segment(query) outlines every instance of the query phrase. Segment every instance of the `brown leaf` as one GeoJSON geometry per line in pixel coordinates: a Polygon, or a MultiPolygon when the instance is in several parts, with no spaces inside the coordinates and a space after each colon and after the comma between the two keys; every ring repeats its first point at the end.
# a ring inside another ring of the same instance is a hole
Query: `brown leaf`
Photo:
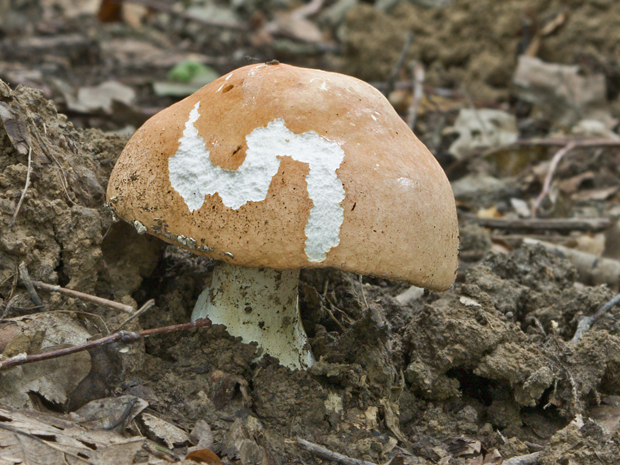
{"type": "Polygon", "coordinates": [[[0,463],[26,463],[32,465],[65,465],[69,463],[114,463],[118,464],[135,463],[134,458],[141,448],[144,441],[143,437],[127,439],[120,435],[109,431],[87,431],[73,423],[48,414],[15,410],[10,408],[0,407],[0,416],[3,420],[0,424],[0,463]]]}
{"type": "Polygon", "coordinates": [[[189,435],[183,430],[172,424],[152,415],[143,412],[141,419],[146,428],[147,437],[148,436],[155,440],[162,440],[171,450],[177,444],[183,444],[190,441],[189,435]]]}
{"type": "Polygon", "coordinates": [[[199,449],[201,450],[196,450],[189,453],[185,458],[185,460],[191,460],[195,462],[202,463],[221,465],[221,461],[218,456],[208,449],[199,449]]]}

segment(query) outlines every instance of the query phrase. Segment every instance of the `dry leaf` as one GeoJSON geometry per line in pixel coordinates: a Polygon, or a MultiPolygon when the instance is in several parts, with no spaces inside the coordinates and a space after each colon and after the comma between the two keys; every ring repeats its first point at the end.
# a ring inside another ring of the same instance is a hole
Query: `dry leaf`
{"type": "Polygon", "coordinates": [[[100,429],[113,430],[120,433],[132,420],[149,405],[146,401],[134,396],[127,395],[118,397],[99,399],[90,402],[82,407],[72,414],[81,426],[91,429],[100,429]]]}
{"type": "Polygon", "coordinates": [[[595,178],[595,174],[591,171],[586,171],[588,172],[581,173],[577,175],[559,182],[558,186],[563,193],[568,194],[572,194],[578,191],[578,190],[583,183],[587,181],[593,181],[595,178]]]}
{"type": "Polygon", "coordinates": [[[487,148],[511,144],[517,140],[518,134],[515,116],[503,111],[492,109],[462,109],[459,114],[453,126],[445,129],[443,134],[459,134],[458,138],[453,142],[448,151],[458,159],[468,155],[478,149],[487,148]]]}
{"type": "Polygon", "coordinates": [[[275,21],[271,23],[267,26],[269,32],[273,33],[278,32],[282,32],[301,41],[311,43],[318,43],[322,41],[322,35],[321,31],[315,23],[302,17],[298,17],[292,13],[286,12],[278,12],[275,17],[275,21]]]}
{"type": "Polygon", "coordinates": [[[562,125],[570,127],[582,119],[593,119],[603,122],[609,129],[615,122],[609,110],[605,77],[601,74],[583,76],[579,74],[579,66],[550,63],[546,63],[536,57],[521,56],[518,61],[518,65],[513,78],[518,97],[535,105],[550,120],[562,125]]]}
{"type": "Polygon", "coordinates": [[[120,435],[109,431],[87,431],[71,422],[63,420],[51,415],[33,412],[22,412],[9,408],[0,407],[0,445],[0,463],[22,463],[30,465],[58,465],[90,463],[96,465],[135,463],[134,458],[141,450],[144,438],[127,439],[120,435]]]}
{"type": "Polygon", "coordinates": [[[161,419],[146,413],[141,414],[141,419],[147,430],[147,436],[164,441],[168,448],[172,449],[176,445],[180,445],[190,441],[189,435],[183,430],[161,419]]]}
{"type": "MultiPolygon", "coordinates": [[[[64,405],[73,391],[91,370],[91,355],[85,351],[54,359],[22,365],[0,372],[0,403],[18,408],[34,408],[29,393],[35,393],[56,404],[64,405]]],[[[37,314],[15,318],[8,320],[19,329],[8,343],[4,353],[14,355],[16,351],[22,350],[27,353],[45,351],[64,346],[85,343],[91,335],[68,314],[51,312],[37,314]]]]}
{"type": "Polygon", "coordinates": [[[198,463],[205,463],[210,464],[221,465],[221,461],[218,456],[208,449],[199,449],[201,450],[196,450],[189,453],[185,458],[185,460],[191,460],[198,463]]]}
{"type": "Polygon", "coordinates": [[[573,200],[582,202],[594,200],[602,201],[608,199],[615,194],[620,190],[620,186],[611,186],[611,187],[599,189],[583,190],[574,194],[572,197],[573,200]]]}
{"type": "Polygon", "coordinates": [[[608,434],[610,434],[616,431],[620,425],[620,407],[605,405],[601,405],[590,409],[589,414],[590,417],[600,423],[604,427],[608,434]]]}

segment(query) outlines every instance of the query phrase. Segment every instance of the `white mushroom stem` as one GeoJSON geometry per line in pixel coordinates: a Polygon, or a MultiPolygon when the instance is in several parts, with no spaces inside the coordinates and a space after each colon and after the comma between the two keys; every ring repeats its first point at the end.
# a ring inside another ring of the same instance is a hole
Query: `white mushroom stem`
{"type": "Polygon", "coordinates": [[[280,363],[292,369],[306,369],[314,363],[314,358],[310,350],[306,334],[301,323],[298,302],[298,288],[299,270],[281,270],[248,268],[220,262],[214,270],[209,285],[200,295],[195,305],[192,315],[192,320],[208,317],[215,324],[225,325],[229,334],[236,337],[241,337],[244,343],[257,342],[263,351],[278,359],[280,363]]]}

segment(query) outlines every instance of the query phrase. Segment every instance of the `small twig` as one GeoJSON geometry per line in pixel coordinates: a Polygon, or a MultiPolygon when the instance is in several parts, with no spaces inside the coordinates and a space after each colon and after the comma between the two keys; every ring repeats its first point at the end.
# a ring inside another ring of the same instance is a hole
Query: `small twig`
{"type": "Polygon", "coordinates": [[[1,316],[0,317],[0,321],[4,320],[8,315],[12,307],[14,307],[19,297],[19,295],[14,295],[8,302],[1,316]]]}
{"type": "Polygon", "coordinates": [[[609,310],[620,302],[620,293],[604,305],[597,310],[593,315],[584,317],[579,320],[578,326],[574,335],[570,342],[571,345],[576,345],[583,334],[589,330],[596,321],[599,318],[603,315],[609,310]]]}
{"type": "MultiPolygon", "coordinates": [[[[93,313],[81,311],[73,310],[54,310],[53,313],[61,313],[74,314],[82,316],[86,316],[90,317],[94,319],[98,319],[103,328],[105,332],[101,332],[106,336],[111,333],[110,332],[104,319],[99,315],[93,313]]],[[[91,323],[97,328],[100,329],[95,322],[91,323]]]]}
{"type": "Polygon", "coordinates": [[[19,275],[22,282],[27,289],[32,301],[38,306],[44,305],[43,304],[34,287],[33,282],[30,277],[26,266],[24,262],[21,262],[18,268],[19,270],[19,275]]]}
{"type": "Polygon", "coordinates": [[[317,444],[298,438],[296,440],[297,446],[322,459],[333,461],[346,465],[378,465],[376,463],[354,459],[330,450],[317,444]]]}
{"type": "Polygon", "coordinates": [[[557,151],[554,155],[551,161],[548,172],[546,176],[544,181],[543,188],[540,194],[534,202],[531,209],[531,217],[535,219],[537,210],[543,200],[546,196],[549,190],[553,176],[559,163],[566,154],[576,147],[576,141],[571,141],[562,148],[557,151]]]}
{"type": "Polygon", "coordinates": [[[121,330],[126,324],[138,317],[144,313],[155,305],[155,299],[151,299],[148,301],[139,309],[132,315],[130,316],[121,323],[113,332],[117,332],[121,330]]]}
{"type": "Polygon", "coordinates": [[[61,286],[49,284],[37,281],[30,281],[35,288],[52,292],[57,292],[72,297],[88,301],[114,309],[130,313],[134,313],[135,309],[128,305],[95,296],[94,296],[77,291],[61,287],[61,286]]]}
{"type": "Polygon", "coordinates": [[[361,275],[359,275],[359,280],[362,296],[367,310],[370,308],[366,297],[363,281],[363,276],[361,275]]]}
{"type": "MultiPolygon", "coordinates": [[[[323,309],[327,312],[330,317],[336,324],[344,334],[345,328],[342,324],[334,315],[331,309],[323,304],[323,309]]],[[[328,300],[326,298],[326,301],[329,305],[330,307],[334,307],[332,303],[328,300]]]]}
{"type": "Polygon", "coordinates": [[[405,36],[402,48],[398,59],[395,65],[391,71],[387,81],[384,93],[387,97],[394,90],[396,81],[404,64],[406,58],[412,43],[414,36],[413,32],[410,31],[409,30],[405,36]]]}
{"type": "Polygon", "coordinates": [[[21,354],[0,362],[0,371],[16,366],[60,357],[87,350],[120,341],[124,343],[132,343],[140,340],[145,337],[190,329],[195,328],[211,326],[211,321],[207,318],[203,318],[190,323],[181,324],[162,327],[134,332],[127,332],[123,331],[111,334],[107,336],[81,344],[48,352],[31,355],[27,355],[21,354]]]}
{"type": "Polygon", "coordinates": [[[600,232],[613,226],[616,222],[610,218],[598,218],[594,219],[582,218],[567,218],[545,219],[532,218],[520,219],[494,218],[481,218],[472,214],[460,213],[464,218],[473,220],[479,225],[486,228],[497,229],[504,229],[512,231],[558,231],[567,233],[574,231],[600,232]]]}
{"type": "Polygon", "coordinates": [[[151,443],[146,440],[142,447],[148,452],[158,458],[170,463],[173,463],[181,461],[181,459],[168,450],[164,450],[162,447],[151,443]]]}
{"type": "Polygon", "coordinates": [[[52,151],[48,148],[46,143],[43,140],[38,131],[35,131],[35,135],[39,140],[40,146],[43,152],[47,155],[53,160],[60,175],[59,180],[63,188],[65,195],[69,202],[73,205],[77,205],[76,201],[72,199],[69,193],[69,183],[67,179],[66,173],[61,164],[52,151]]]}
{"type": "Polygon", "coordinates": [[[30,183],[30,178],[32,167],[32,147],[29,146],[28,157],[27,173],[26,178],[25,185],[19,200],[15,211],[13,215],[12,220],[9,226],[10,229],[14,224],[21,207],[30,183]]]}
{"type": "Polygon", "coordinates": [[[423,84],[425,79],[425,71],[423,65],[417,61],[413,67],[413,83],[414,89],[411,101],[408,109],[407,122],[412,131],[414,130],[421,100],[424,94],[423,84]]]}
{"type": "Polygon", "coordinates": [[[596,138],[592,139],[520,139],[511,144],[513,146],[558,146],[563,147],[572,142],[574,142],[576,147],[620,147],[620,139],[599,139],[596,138]]]}

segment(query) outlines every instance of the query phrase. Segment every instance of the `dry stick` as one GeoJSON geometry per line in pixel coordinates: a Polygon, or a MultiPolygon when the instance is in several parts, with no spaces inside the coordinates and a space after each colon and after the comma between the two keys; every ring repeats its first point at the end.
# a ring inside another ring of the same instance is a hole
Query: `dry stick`
{"type": "Polygon", "coordinates": [[[61,286],[49,284],[37,281],[31,281],[31,283],[35,288],[52,292],[57,292],[68,296],[77,298],[88,301],[114,309],[130,313],[134,313],[135,309],[128,305],[95,296],[94,296],[77,291],[61,287],[61,286]]]}
{"type": "Polygon", "coordinates": [[[11,228],[14,224],[26,194],[28,188],[30,183],[30,178],[32,167],[32,148],[33,147],[29,146],[28,158],[27,173],[24,189],[23,190],[12,218],[9,228],[11,228]]]}
{"type": "Polygon", "coordinates": [[[607,284],[611,287],[616,287],[620,286],[620,261],[613,259],[602,257],[592,254],[556,244],[551,244],[545,241],[541,241],[530,238],[525,238],[522,243],[525,245],[541,245],[553,254],[567,259],[576,267],[580,281],[589,284],[607,284]]]}
{"type": "Polygon", "coordinates": [[[155,305],[155,299],[151,299],[145,303],[141,308],[132,315],[122,322],[113,332],[117,332],[121,330],[125,325],[134,319],[138,317],[151,308],[155,305]]]}
{"type": "Polygon", "coordinates": [[[520,139],[511,144],[513,146],[556,146],[565,147],[569,142],[574,142],[576,147],[620,147],[620,140],[612,139],[599,139],[596,138],[592,139],[520,139]]]}
{"type": "Polygon", "coordinates": [[[464,218],[473,220],[479,225],[486,228],[499,229],[505,229],[513,231],[557,231],[564,232],[581,231],[598,232],[612,227],[615,221],[609,218],[584,219],[578,218],[544,219],[533,218],[521,219],[491,218],[479,218],[474,215],[462,214],[464,218]]]}
{"type": "Polygon", "coordinates": [[[394,90],[396,81],[401,70],[403,66],[407,55],[411,46],[414,36],[414,35],[410,30],[405,36],[401,52],[397,61],[394,67],[391,71],[387,81],[384,93],[387,97],[394,90]]]}
{"type": "Polygon", "coordinates": [[[19,295],[14,295],[8,302],[1,316],[0,317],[0,321],[4,320],[8,315],[12,307],[14,307],[19,297],[19,295]]]}
{"type": "Polygon", "coordinates": [[[6,304],[6,307],[4,307],[4,311],[2,312],[2,316],[0,316],[0,321],[4,320],[7,316],[11,310],[11,308],[15,306],[15,303],[19,297],[18,295],[14,295],[12,299],[6,304]]]}
{"type": "Polygon", "coordinates": [[[108,344],[120,341],[124,343],[132,343],[153,335],[165,334],[170,332],[186,330],[194,328],[205,327],[211,326],[211,321],[207,318],[203,318],[190,323],[181,324],[162,327],[134,332],[127,332],[123,331],[106,336],[98,339],[74,346],[43,353],[28,355],[21,354],[0,362],[0,370],[2,370],[16,366],[60,357],[102,346],[108,344]]]}
{"type": "Polygon", "coordinates": [[[412,131],[414,130],[420,103],[424,93],[423,85],[425,78],[425,71],[423,65],[418,62],[413,67],[413,72],[414,76],[413,80],[414,86],[414,92],[408,109],[407,122],[408,125],[412,131]]]}
{"type": "Polygon", "coordinates": [[[620,302],[620,293],[604,305],[597,310],[592,316],[587,316],[580,319],[578,326],[574,335],[570,342],[573,345],[577,344],[581,336],[590,329],[592,325],[596,322],[596,320],[606,313],[609,310],[620,302]]]}
{"type": "Polygon", "coordinates": [[[323,459],[337,462],[346,465],[378,465],[374,463],[351,458],[330,450],[317,444],[298,438],[296,440],[297,446],[309,452],[314,455],[323,459]]]}
{"type": "Polygon", "coordinates": [[[36,291],[33,282],[30,277],[26,266],[24,262],[21,262],[18,268],[20,278],[22,282],[27,289],[32,301],[38,306],[42,306],[43,304],[36,291]]]}
{"type": "Polygon", "coordinates": [[[536,212],[541,203],[548,193],[553,176],[559,163],[564,156],[574,148],[576,147],[576,141],[571,141],[562,148],[556,152],[552,159],[549,169],[544,181],[543,189],[540,194],[534,202],[531,209],[531,215],[534,219],[536,216],[536,212]]]}

